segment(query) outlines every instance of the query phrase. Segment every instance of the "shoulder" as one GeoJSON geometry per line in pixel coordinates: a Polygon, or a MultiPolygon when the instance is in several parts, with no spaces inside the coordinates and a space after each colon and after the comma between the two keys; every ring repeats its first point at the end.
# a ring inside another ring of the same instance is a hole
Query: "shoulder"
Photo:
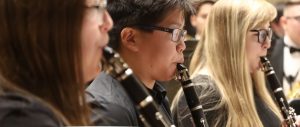
{"type": "Polygon", "coordinates": [[[205,94],[206,95],[216,96],[215,94],[219,93],[218,92],[218,90],[213,79],[210,76],[206,75],[198,75],[192,79],[193,84],[194,83],[196,91],[197,89],[198,96],[201,96],[205,94]]]}
{"type": "Polygon", "coordinates": [[[87,98],[88,102],[93,100],[94,99],[100,102],[110,102],[116,100],[118,100],[118,98],[123,98],[127,97],[126,92],[122,87],[122,85],[115,79],[111,76],[105,73],[101,72],[91,84],[86,88],[87,98]]]}
{"type": "MultiPolygon", "coordinates": [[[[194,84],[194,88],[201,103],[205,108],[209,103],[209,105],[212,103],[216,103],[220,98],[220,94],[214,82],[210,76],[206,75],[198,75],[192,79],[192,83],[194,84]]],[[[180,99],[176,100],[178,101],[178,108],[183,108],[187,106],[185,96],[182,89],[180,89],[177,94],[176,96],[180,99]]]]}
{"type": "Polygon", "coordinates": [[[133,104],[130,98],[125,90],[122,86],[122,84],[111,76],[107,74],[102,72],[88,87],[86,90],[87,100],[89,102],[96,102],[102,104],[114,104],[119,105],[128,109],[132,111],[133,109],[133,104]]]}
{"type": "Polygon", "coordinates": [[[87,88],[86,91],[89,92],[94,93],[99,92],[103,93],[107,93],[109,92],[105,92],[112,89],[113,85],[118,83],[113,77],[103,72],[101,72],[95,79],[87,88]]]}
{"type": "MultiPolygon", "coordinates": [[[[97,110],[102,110],[103,114],[103,117],[110,119],[109,122],[110,125],[135,125],[137,122],[136,110],[130,98],[123,87],[122,86],[119,81],[118,81],[111,76],[107,74],[102,72],[97,77],[88,87],[86,90],[86,96],[87,102],[93,105],[94,105],[93,112],[97,110]],[[118,123],[113,121],[118,121],[118,123]]],[[[93,118],[99,117],[97,115],[93,115],[93,118]]]]}
{"type": "Polygon", "coordinates": [[[92,115],[91,119],[94,124],[98,126],[106,126],[110,125],[115,126],[134,126],[138,125],[137,120],[134,114],[128,111],[126,108],[116,104],[110,103],[99,103],[95,101],[96,102],[90,102],[92,109],[91,115],[92,115]]]}
{"type": "Polygon", "coordinates": [[[0,97],[0,126],[3,127],[21,127],[19,126],[38,127],[42,126],[45,127],[56,127],[61,126],[61,125],[52,112],[47,108],[41,104],[34,100],[29,98],[24,97],[18,94],[13,93],[9,93],[4,95],[0,97]]]}
{"type": "MultiPolygon", "coordinates": [[[[216,117],[211,115],[215,114],[220,110],[216,109],[212,109],[216,106],[217,106],[220,101],[220,95],[213,81],[210,76],[206,75],[199,75],[192,79],[192,81],[199,100],[202,106],[203,106],[204,112],[208,118],[214,117],[216,117]]],[[[172,112],[175,119],[175,123],[180,127],[189,126],[193,126],[193,122],[190,110],[187,103],[186,98],[182,89],[182,87],[178,92],[174,100],[173,101],[172,108],[172,112]]]]}
{"type": "MultiPolygon", "coordinates": [[[[207,121],[209,125],[213,125],[214,124],[216,119],[223,119],[225,120],[227,116],[227,112],[226,107],[223,106],[225,105],[221,105],[221,95],[217,87],[216,86],[214,81],[210,76],[206,75],[199,75],[192,79],[192,81],[196,92],[201,105],[203,106],[203,108],[207,121]]],[[[193,126],[192,117],[186,101],[186,99],[182,89],[180,89],[176,96],[180,99],[174,101],[172,110],[174,114],[175,120],[175,121],[179,127],[183,127],[187,125],[192,126],[193,126]]],[[[224,125],[223,123],[222,126],[224,125]]]]}

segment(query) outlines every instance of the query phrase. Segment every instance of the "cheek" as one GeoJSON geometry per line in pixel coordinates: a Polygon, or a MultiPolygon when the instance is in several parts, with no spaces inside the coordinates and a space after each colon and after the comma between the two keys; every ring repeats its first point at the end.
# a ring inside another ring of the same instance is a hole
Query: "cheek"
{"type": "Polygon", "coordinates": [[[246,51],[247,59],[249,66],[250,71],[251,73],[257,70],[259,66],[259,57],[258,53],[259,53],[260,46],[256,41],[255,39],[258,39],[254,37],[255,38],[250,37],[247,39],[246,46],[246,51]]]}
{"type": "MultiPolygon", "coordinates": [[[[83,71],[84,81],[88,81],[93,79],[91,78],[94,78],[98,71],[99,70],[98,65],[101,58],[102,52],[100,49],[99,45],[97,40],[98,40],[96,36],[91,36],[95,34],[84,34],[83,32],[82,37],[82,53],[82,67],[83,71]]],[[[89,29],[88,31],[90,31],[89,29]]]]}
{"type": "Polygon", "coordinates": [[[91,80],[95,77],[99,70],[100,69],[98,65],[99,65],[100,61],[101,50],[99,49],[92,45],[94,44],[84,44],[86,45],[82,47],[82,66],[84,78],[85,81],[87,81],[91,80]]]}

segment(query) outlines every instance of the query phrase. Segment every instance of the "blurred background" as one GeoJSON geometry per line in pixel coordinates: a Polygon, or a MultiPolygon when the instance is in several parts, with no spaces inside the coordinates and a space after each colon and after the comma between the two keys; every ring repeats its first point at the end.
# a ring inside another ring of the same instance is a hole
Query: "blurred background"
{"type": "Polygon", "coordinates": [[[272,3],[280,2],[284,2],[288,0],[266,0],[272,3]]]}

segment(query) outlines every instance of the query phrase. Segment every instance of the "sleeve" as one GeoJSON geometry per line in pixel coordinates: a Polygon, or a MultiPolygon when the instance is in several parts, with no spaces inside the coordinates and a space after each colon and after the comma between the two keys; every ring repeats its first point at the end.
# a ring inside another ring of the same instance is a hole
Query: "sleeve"
{"type": "Polygon", "coordinates": [[[115,104],[109,103],[98,103],[95,101],[91,102],[90,102],[92,109],[92,116],[91,118],[94,125],[99,126],[109,126],[107,125],[114,126],[136,126],[132,117],[132,116],[129,111],[121,106],[115,104]]]}
{"type": "Polygon", "coordinates": [[[14,109],[16,110],[12,110],[4,116],[0,122],[0,126],[3,127],[56,127],[60,126],[58,122],[49,114],[45,112],[37,111],[39,110],[21,109],[14,109]]]}
{"type": "MultiPolygon", "coordinates": [[[[214,86],[212,81],[202,79],[200,80],[194,80],[195,86],[199,100],[203,107],[207,122],[208,122],[209,126],[215,125],[216,119],[226,119],[226,114],[227,114],[223,107],[217,107],[217,105],[220,101],[220,96],[218,92],[214,86]]],[[[172,111],[175,121],[175,125],[176,123],[178,127],[187,127],[187,126],[191,127],[195,127],[191,113],[186,101],[185,96],[182,89],[180,89],[177,94],[173,102],[172,107],[172,111]]],[[[225,120],[220,120],[223,121],[227,121],[225,120]]]]}
{"type": "Polygon", "coordinates": [[[171,111],[172,109],[173,119],[174,117],[174,122],[177,127],[195,127],[193,120],[184,95],[182,89],[180,89],[177,93],[177,94],[175,98],[173,101],[171,111]]]}

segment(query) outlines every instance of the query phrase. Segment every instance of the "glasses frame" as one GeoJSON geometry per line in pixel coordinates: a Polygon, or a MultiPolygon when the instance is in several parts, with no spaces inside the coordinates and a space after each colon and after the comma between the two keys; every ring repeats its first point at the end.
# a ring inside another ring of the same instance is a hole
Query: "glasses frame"
{"type": "Polygon", "coordinates": [[[179,40],[184,40],[185,37],[187,33],[187,30],[185,30],[177,28],[173,29],[165,27],[158,26],[152,25],[133,25],[135,26],[142,29],[153,30],[157,30],[165,32],[171,33],[172,37],[171,40],[176,43],[178,43],[181,41],[179,40]],[[179,34],[179,35],[176,34],[180,33],[179,34]],[[175,38],[176,37],[178,38],[175,38]]]}
{"type": "Polygon", "coordinates": [[[272,35],[273,33],[271,28],[266,28],[268,29],[253,29],[249,31],[253,32],[257,32],[257,34],[256,34],[258,39],[257,40],[258,43],[263,44],[264,44],[267,38],[269,38],[270,41],[272,37],[272,35]],[[266,36],[263,38],[261,38],[263,35],[262,36],[263,32],[266,32],[266,36]]]}
{"type": "Polygon", "coordinates": [[[100,12],[101,12],[106,9],[107,5],[107,0],[95,0],[93,4],[94,5],[87,6],[87,8],[94,8],[98,10],[100,12]]]}

